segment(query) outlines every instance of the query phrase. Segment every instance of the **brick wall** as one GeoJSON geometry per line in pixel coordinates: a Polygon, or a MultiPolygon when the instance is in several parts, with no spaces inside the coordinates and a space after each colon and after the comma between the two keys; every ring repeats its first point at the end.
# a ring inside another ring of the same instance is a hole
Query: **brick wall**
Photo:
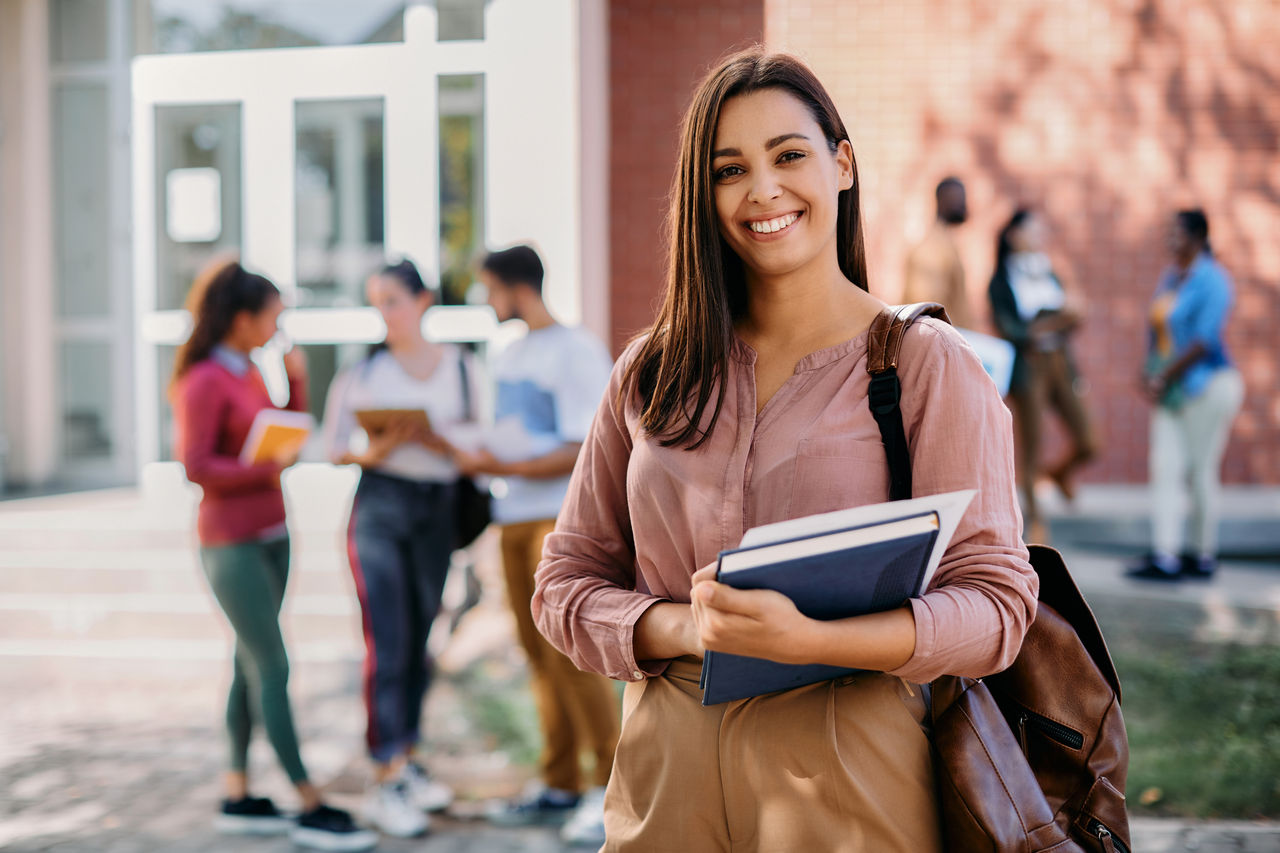
{"type": "MultiPolygon", "coordinates": [[[[983,315],[996,231],[1017,204],[1032,204],[1046,212],[1059,273],[1087,299],[1088,317],[1075,348],[1106,451],[1084,474],[1089,481],[1138,482],[1146,479],[1148,406],[1133,389],[1143,350],[1146,303],[1165,259],[1161,236],[1174,209],[1195,204],[1206,208],[1216,253],[1236,279],[1239,302],[1227,338],[1248,385],[1245,407],[1235,424],[1223,474],[1231,482],[1280,483],[1280,361],[1274,341],[1280,314],[1280,123],[1280,58],[1273,35],[1280,31],[1280,6],[1265,0],[1214,3],[1207,0],[1080,0],[1070,3],[1009,0],[762,0],[765,44],[803,56],[829,87],[850,130],[863,184],[872,291],[889,301],[899,297],[904,254],[931,220],[933,184],[953,172],[968,184],[972,217],[959,231],[972,305],[983,315]]],[[[611,227],[615,342],[650,319],[660,280],[657,231],[674,155],[675,126],[699,71],[733,44],[758,36],[753,4],[687,4],[702,10],[724,7],[687,27],[682,4],[615,2],[611,4],[613,172],[611,227]]]]}
{"type": "Polygon", "coordinates": [[[763,4],[738,0],[613,0],[609,6],[611,102],[610,131],[610,232],[611,310],[615,353],[636,332],[651,323],[662,292],[665,258],[661,235],[678,142],[678,125],[698,80],[725,54],[763,39],[763,4]]]}

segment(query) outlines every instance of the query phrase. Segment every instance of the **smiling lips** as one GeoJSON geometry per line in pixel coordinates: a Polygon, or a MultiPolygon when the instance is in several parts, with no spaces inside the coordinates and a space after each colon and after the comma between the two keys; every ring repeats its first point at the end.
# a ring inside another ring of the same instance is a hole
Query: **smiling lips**
{"type": "Polygon", "coordinates": [[[797,212],[793,212],[771,219],[750,221],[746,223],[747,228],[756,234],[772,234],[786,229],[799,219],[801,214],[797,212]]]}

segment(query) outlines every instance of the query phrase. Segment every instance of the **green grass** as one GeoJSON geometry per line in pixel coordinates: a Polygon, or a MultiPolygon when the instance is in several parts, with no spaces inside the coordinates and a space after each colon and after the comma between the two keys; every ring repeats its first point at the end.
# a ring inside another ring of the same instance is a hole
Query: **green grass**
{"type": "Polygon", "coordinates": [[[1237,629],[1229,634],[1251,637],[1252,644],[1201,638],[1205,615],[1197,607],[1175,603],[1144,603],[1139,612],[1130,604],[1093,604],[1120,674],[1131,755],[1127,792],[1132,812],[1206,818],[1280,818],[1280,644],[1275,640],[1275,616],[1264,611],[1237,611],[1237,629]]]}

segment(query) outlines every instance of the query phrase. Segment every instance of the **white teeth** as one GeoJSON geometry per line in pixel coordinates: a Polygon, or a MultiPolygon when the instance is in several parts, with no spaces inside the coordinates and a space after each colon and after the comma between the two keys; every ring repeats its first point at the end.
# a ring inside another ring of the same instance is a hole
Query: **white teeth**
{"type": "Polygon", "coordinates": [[[765,221],[756,221],[748,223],[749,227],[754,231],[758,233],[773,233],[781,230],[792,224],[797,220],[799,215],[795,212],[781,217],[765,221]]]}

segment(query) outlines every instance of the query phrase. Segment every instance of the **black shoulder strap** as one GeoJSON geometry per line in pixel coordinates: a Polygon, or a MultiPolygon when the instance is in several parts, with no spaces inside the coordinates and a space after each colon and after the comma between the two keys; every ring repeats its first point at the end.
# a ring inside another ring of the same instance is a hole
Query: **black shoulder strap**
{"type": "Polygon", "coordinates": [[[458,360],[461,385],[461,393],[463,404],[464,420],[469,422],[474,420],[472,408],[471,390],[468,377],[468,372],[466,364],[466,352],[459,346],[458,355],[458,360]]]}
{"type": "Polygon", "coordinates": [[[908,326],[924,314],[950,323],[943,306],[936,303],[916,303],[902,306],[887,306],[874,320],[869,331],[867,368],[870,375],[869,405],[880,429],[888,460],[890,476],[890,500],[909,499],[912,495],[912,477],[909,450],[900,408],[901,384],[897,373],[898,359],[903,337],[908,326]]]}

